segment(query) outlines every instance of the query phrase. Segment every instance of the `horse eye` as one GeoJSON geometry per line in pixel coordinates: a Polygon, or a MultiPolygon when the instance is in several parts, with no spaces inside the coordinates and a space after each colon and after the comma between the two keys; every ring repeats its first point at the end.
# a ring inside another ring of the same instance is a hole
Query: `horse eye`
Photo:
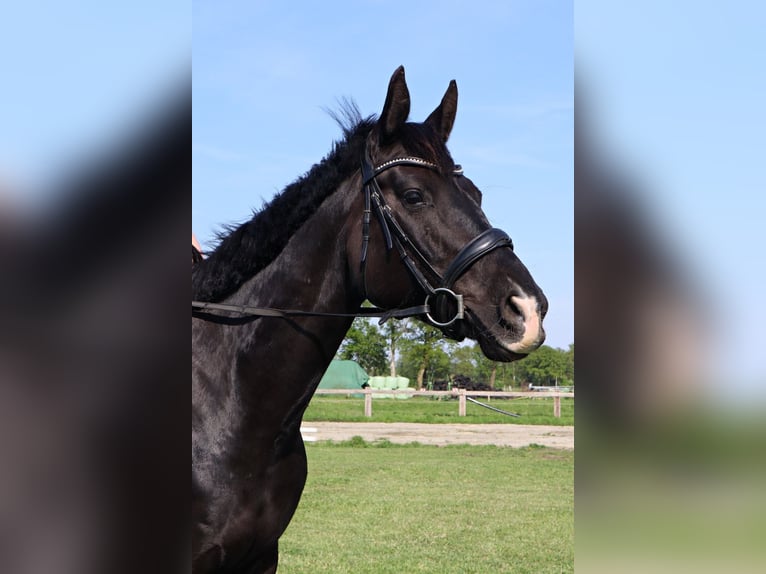
{"type": "Polygon", "coordinates": [[[409,189],[403,193],[403,197],[404,201],[409,205],[418,205],[423,203],[423,196],[420,190],[414,189],[409,189]]]}

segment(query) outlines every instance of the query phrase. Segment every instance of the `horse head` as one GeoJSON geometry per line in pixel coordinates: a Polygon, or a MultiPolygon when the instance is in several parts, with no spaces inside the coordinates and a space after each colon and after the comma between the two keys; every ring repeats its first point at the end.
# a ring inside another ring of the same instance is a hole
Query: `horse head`
{"type": "Polygon", "coordinates": [[[365,297],[378,306],[390,309],[425,302],[428,307],[422,318],[441,329],[447,337],[459,340],[468,337],[477,340],[487,358],[500,361],[511,361],[521,358],[541,345],[545,337],[543,321],[548,305],[545,296],[515,252],[510,238],[501,230],[492,228],[481,207],[482,193],[454,162],[446,146],[455,119],[457,107],[457,86],[453,79],[440,103],[423,123],[408,122],[410,99],[403,68],[399,67],[392,76],[381,115],[368,135],[361,163],[362,194],[358,201],[365,206],[362,221],[349,236],[348,253],[355,254],[358,284],[365,297]]]}

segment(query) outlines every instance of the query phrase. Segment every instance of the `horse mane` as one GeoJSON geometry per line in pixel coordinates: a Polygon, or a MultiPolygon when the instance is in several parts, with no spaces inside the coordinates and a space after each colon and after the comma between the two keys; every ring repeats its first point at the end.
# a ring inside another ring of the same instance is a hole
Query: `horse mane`
{"type": "MultiPolygon", "coordinates": [[[[334,142],[329,154],[307,172],[267,202],[245,223],[224,226],[217,234],[218,244],[207,257],[192,267],[192,299],[211,302],[220,301],[235,292],[245,282],[274,261],[286,246],[289,240],[339,186],[342,181],[359,168],[361,155],[368,135],[378,121],[375,116],[363,117],[353,102],[344,99],[338,112],[328,112],[342,128],[344,139],[334,142]]],[[[454,164],[445,147],[433,131],[423,124],[407,123],[402,130],[402,144],[413,153],[436,162],[447,172],[454,164]]]]}

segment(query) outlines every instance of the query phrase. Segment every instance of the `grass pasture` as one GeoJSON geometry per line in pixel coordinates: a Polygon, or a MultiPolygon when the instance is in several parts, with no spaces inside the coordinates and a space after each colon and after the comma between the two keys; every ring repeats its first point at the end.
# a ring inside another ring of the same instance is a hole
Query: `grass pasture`
{"type": "Polygon", "coordinates": [[[454,399],[438,399],[431,397],[414,397],[407,399],[374,399],[372,403],[372,418],[364,417],[364,399],[334,395],[314,395],[303,419],[307,422],[318,421],[343,422],[402,422],[425,423],[480,423],[530,424],[570,426],[574,424],[574,398],[561,398],[561,418],[553,417],[553,398],[492,399],[489,403],[485,397],[475,397],[480,401],[510,412],[519,413],[521,417],[513,417],[497,413],[468,401],[465,418],[458,416],[458,401],[454,399]]]}
{"type": "Polygon", "coordinates": [[[535,447],[516,449],[487,446],[461,446],[437,447],[414,444],[369,443],[356,439],[342,443],[308,443],[309,476],[300,505],[280,544],[280,574],[490,573],[573,573],[573,462],[574,452],[535,447]]]}

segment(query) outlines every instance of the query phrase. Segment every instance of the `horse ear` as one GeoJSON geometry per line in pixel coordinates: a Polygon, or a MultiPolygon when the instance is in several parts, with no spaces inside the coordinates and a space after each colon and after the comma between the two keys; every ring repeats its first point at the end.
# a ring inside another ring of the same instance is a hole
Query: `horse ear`
{"type": "Polygon", "coordinates": [[[391,138],[395,133],[405,122],[409,116],[410,106],[410,98],[405,79],[404,66],[399,66],[395,71],[392,76],[389,83],[387,95],[381,116],[378,123],[380,127],[381,140],[385,141],[391,138]]]}
{"type": "Polygon", "coordinates": [[[430,114],[425,123],[431,126],[442,138],[445,143],[448,139],[454,123],[457,107],[457,99],[458,95],[456,81],[452,80],[439,106],[430,114]]]}

